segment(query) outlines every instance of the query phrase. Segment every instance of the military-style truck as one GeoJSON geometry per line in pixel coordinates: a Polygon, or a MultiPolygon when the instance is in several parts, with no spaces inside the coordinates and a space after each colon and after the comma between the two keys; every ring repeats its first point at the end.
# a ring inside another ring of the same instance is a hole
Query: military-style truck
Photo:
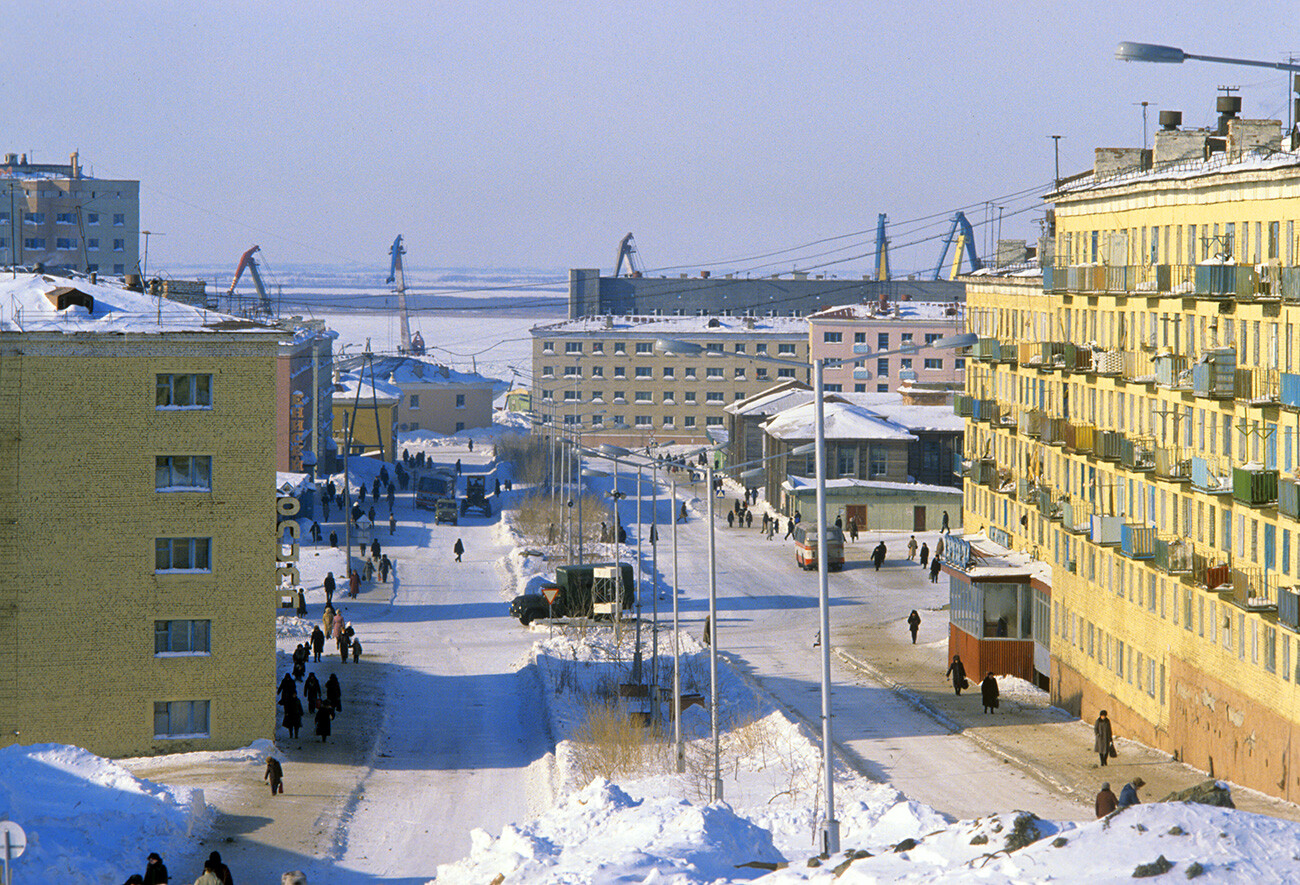
{"type": "Polygon", "coordinates": [[[633,569],[631,563],[622,563],[622,606],[617,606],[618,594],[616,586],[618,579],[618,570],[612,561],[594,564],[563,566],[557,568],[555,580],[549,585],[558,588],[557,600],[549,609],[545,598],[541,593],[519,595],[510,603],[510,614],[525,625],[536,619],[548,617],[576,617],[613,616],[616,610],[629,610],[635,606],[635,589],[633,569]]]}

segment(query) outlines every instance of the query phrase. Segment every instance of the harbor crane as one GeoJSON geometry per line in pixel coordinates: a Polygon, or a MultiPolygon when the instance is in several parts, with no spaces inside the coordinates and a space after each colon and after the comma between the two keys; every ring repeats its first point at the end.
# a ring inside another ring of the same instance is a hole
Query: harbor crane
{"type": "Polygon", "coordinates": [[[636,277],[641,277],[643,272],[639,262],[636,258],[637,251],[633,239],[633,235],[630,231],[620,242],[618,255],[613,276],[618,278],[625,258],[628,266],[629,276],[636,277]]]}
{"type": "Polygon", "coordinates": [[[397,304],[400,318],[401,352],[421,355],[424,351],[424,341],[417,331],[415,341],[411,336],[408,310],[406,299],[406,284],[402,256],[407,252],[402,242],[402,235],[398,234],[390,249],[390,270],[386,282],[396,284],[397,304]],[[418,340],[418,351],[415,347],[418,340]]]}
{"type": "Polygon", "coordinates": [[[945,237],[940,257],[933,274],[933,280],[940,280],[946,258],[950,247],[956,237],[956,249],[949,279],[955,279],[960,267],[963,248],[967,251],[971,272],[983,269],[983,264],[977,254],[972,226],[962,211],[957,211],[953,217],[951,227],[945,237]]]}
{"type": "Polygon", "coordinates": [[[253,281],[258,297],[258,301],[253,313],[271,317],[273,311],[269,296],[265,289],[254,253],[260,251],[260,245],[254,245],[242,255],[227,293],[228,300],[233,299],[237,285],[245,269],[247,269],[253,281]]]}

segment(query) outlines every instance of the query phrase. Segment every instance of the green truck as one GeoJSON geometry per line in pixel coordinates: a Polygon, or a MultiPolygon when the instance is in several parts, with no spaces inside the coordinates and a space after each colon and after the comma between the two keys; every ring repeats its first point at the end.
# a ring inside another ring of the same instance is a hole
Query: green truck
{"type": "MultiPolygon", "coordinates": [[[[613,561],[594,564],[563,566],[557,568],[555,581],[548,585],[559,589],[554,604],[549,607],[543,593],[517,595],[510,605],[510,614],[525,625],[536,619],[549,617],[578,617],[613,616],[617,594],[614,585],[617,574],[613,561]],[[597,573],[601,574],[601,587],[596,587],[597,573]]],[[[622,611],[634,608],[636,593],[632,564],[622,563],[622,611]]]]}

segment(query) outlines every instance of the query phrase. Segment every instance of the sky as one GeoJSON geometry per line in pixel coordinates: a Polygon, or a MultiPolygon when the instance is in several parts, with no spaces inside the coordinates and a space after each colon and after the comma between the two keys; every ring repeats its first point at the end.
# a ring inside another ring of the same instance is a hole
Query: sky
{"type": "Polygon", "coordinates": [[[401,232],[413,267],[613,268],[619,239],[633,231],[644,268],[671,273],[704,267],[760,275],[797,268],[853,277],[871,269],[877,213],[888,213],[895,273],[933,269],[953,211],[965,209],[983,245],[995,238],[1037,239],[1041,195],[1054,176],[1052,135],[1059,135],[1062,175],[1091,168],[1093,148],[1140,145],[1144,102],[1153,133],[1159,109],[1182,109],[1186,126],[1212,125],[1216,86],[1240,86],[1245,117],[1288,119],[1285,73],[1199,62],[1165,65],[1117,62],[1112,55],[1121,39],[1165,43],[1198,54],[1280,61],[1300,47],[1284,26],[1294,8],[1284,0],[1248,0],[1231,6],[1153,0],[1105,10],[1077,4],[852,2],[473,2],[290,5],[282,2],[102,3],[74,0],[11,21],[0,37],[7,58],[33,61],[15,67],[9,97],[9,150],[39,162],[65,162],[74,149],[92,174],[141,181],[141,228],[151,230],[150,267],[230,263],[255,242],[270,265],[387,266],[388,245],[401,232]]]}

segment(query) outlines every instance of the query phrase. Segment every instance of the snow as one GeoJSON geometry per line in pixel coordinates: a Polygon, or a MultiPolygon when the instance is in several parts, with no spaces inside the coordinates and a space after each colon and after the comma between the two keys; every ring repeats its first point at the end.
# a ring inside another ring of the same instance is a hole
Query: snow
{"type": "MultiPolygon", "coordinates": [[[[827,401],[824,406],[824,432],[826,439],[915,440],[914,436],[903,427],[889,422],[864,408],[847,403],[827,401]]],[[[815,432],[814,403],[809,402],[782,412],[765,422],[764,426],[768,433],[778,439],[813,439],[815,432]]]]}

